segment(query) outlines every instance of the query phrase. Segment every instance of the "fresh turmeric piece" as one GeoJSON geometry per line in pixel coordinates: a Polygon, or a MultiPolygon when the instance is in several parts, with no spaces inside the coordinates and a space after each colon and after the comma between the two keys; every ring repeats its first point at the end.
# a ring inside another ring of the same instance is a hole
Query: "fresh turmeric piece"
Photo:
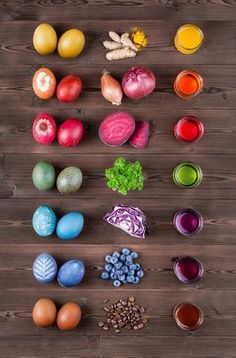
{"type": "Polygon", "coordinates": [[[134,44],[131,40],[128,33],[123,33],[121,36],[121,43],[126,47],[128,47],[135,51],[138,51],[137,47],[134,44]]]}
{"type": "Polygon", "coordinates": [[[124,46],[121,45],[123,44],[113,41],[105,41],[104,40],[103,45],[106,49],[113,50],[118,49],[124,46]]]}
{"type": "Polygon", "coordinates": [[[121,41],[121,39],[120,35],[113,31],[110,31],[109,33],[109,37],[114,41],[118,43],[122,42],[121,41]]]}
{"type": "Polygon", "coordinates": [[[136,47],[140,50],[142,50],[142,48],[147,46],[148,42],[147,35],[143,30],[136,28],[131,32],[130,37],[136,47]]]}
{"type": "Polygon", "coordinates": [[[124,47],[124,48],[117,49],[112,51],[109,51],[106,55],[107,60],[117,60],[124,59],[128,58],[135,57],[137,53],[133,50],[128,47],[124,47]]]}

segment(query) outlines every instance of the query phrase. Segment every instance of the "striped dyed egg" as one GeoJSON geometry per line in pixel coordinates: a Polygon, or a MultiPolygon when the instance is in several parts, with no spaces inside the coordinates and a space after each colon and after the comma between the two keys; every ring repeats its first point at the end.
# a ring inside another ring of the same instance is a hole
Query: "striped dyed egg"
{"type": "Polygon", "coordinates": [[[33,274],[37,281],[38,281],[42,283],[47,283],[53,281],[57,274],[57,264],[53,256],[47,253],[41,253],[41,254],[37,256],[33,264],[33,274]]]}

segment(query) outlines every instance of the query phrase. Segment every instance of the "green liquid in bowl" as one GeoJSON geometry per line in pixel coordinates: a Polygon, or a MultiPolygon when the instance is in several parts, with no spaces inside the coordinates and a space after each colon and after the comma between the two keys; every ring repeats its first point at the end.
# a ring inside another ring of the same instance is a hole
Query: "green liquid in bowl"
{"type": "Polygon", "coordinates": [[[190,188],[198,186],[202,180],[202,172],[201,168],[197,165],[192,163],[182,163],[175,168],[173,174],[173,179],[176,184],[177,185],[181,187],[188,188],[190,188]]]}

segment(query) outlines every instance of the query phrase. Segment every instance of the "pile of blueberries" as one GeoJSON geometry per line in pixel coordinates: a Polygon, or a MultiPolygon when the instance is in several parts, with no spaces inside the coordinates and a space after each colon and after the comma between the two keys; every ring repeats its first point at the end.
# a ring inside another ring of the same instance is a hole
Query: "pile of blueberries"
{"type": "Polygon", "coordinates": [[[105,256],[105,265],[104,270],[101,274],[101,278],[105,280],[112,280],[115,287],[119,287],[123,284],[127,284],[128,283],[133,284],[137,284],[144,275],[144,272],[139,264],[134,261],[139,257],[138,253],[127,248],[123,248],[123,249],[119,251],[115,251],[111,254],[105,256]]]}

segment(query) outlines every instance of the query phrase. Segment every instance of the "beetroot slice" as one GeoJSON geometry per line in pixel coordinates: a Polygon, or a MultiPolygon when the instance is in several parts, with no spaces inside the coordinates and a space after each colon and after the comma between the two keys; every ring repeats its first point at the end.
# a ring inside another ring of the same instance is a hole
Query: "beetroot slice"
{"type": "Polygon", "coordinates": [[[148,121],[138,121],[140,122],[136,122],[136,127],[134,132],[131,137],[130,136],[129,142],[132,146],[136,148],[143,149],[147,147],[148,145],[149,139],[150,125],[148,121]]]}
{"type": "Polygon", "coordinates": [[[113,112],[106,117],[101,123],[99,129],[99,136],[103,143],[110,146],[119,146],[125,143],[130,137],[133,133],[135,129],[135,121],[132,115],[126,112],[113,112]]]}

